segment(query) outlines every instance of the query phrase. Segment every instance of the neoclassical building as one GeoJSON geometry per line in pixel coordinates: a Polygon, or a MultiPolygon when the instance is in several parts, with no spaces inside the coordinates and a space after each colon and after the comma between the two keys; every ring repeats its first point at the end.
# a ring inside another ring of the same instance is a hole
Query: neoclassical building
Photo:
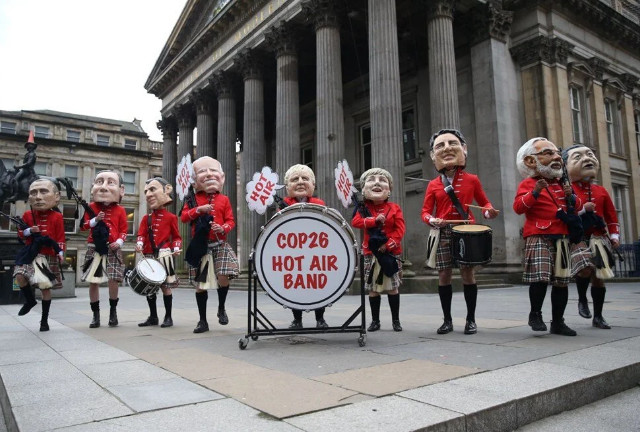
{"type": "MultiPolygon", "coordinates": [[[[24,147],[30,131],[34,132],[37,160],[34,168],[37,174],[55,177],[67,177],[72,181],[78,194],[87,202],[91,201],[90,189],[97,170],[110,169],[118,171],[124,179],[125,195],[121,204],[126,209],[129,236],[123,248],[127,268],[133,268],[136,260],[135,239],[141,216],[148,210],[143,191],[147,178],[162,174],[162,145],[158,142],[151,141],[138,120],[124,121],[46,110],[0,111],[0,158],[7,170],[21,164],[26,151],[24,147]]],[[[85,255],[87,233],[79,230],[79,220],[74,218],[77,207],[75,199],[67,199],[64,189],[59,207],[63,215],[67,241],[66,268],[75,271],[76,282],[80,284],[81,268],[85,255]]],[[[3,216],[0,220],[0,243],[6,238],[16,239],[15,225],[3,216]]],[[[24,201],[18,201],[14,204],[5,202],[1,209],[5,214],[21,216],[28,207],[24,201]]],[[[79,209],[79,217],[85,210],[79,209]]]]}
{"type": "Polygon", "coordinates": [[[210,154],[220,160],[228,176],[224,191],[238,207],[237,241],[243,268],[265,218],[248,211],[244,198],[244,185],[266,164],[281,175],[293,163],[308,163],[316,173],[318,195],[350,219],[352,210],[343,209],[334,188],[334,170],[338,162],[346,158],[356,178],[372,165],[387,168],[394,177],[392,200],[402,205],[407,223],[405,253],[410,270],[420,274],[424,269],[427,228],[419,219],[427,181],[437,176],[429,155],[429,137],[442,127],[460,128],[468,139],[468,171],[478,174],[493,205],[501,211],[501,217],[487,223],[493,228],[493,262],[485,272],[515,272],[520,271],[522,219],[510,209],[520,178],[515,167],[515,154],[522,143],[532,136],[546,136],[563,148],[579,142],[596,149],[602,165],[600,182],[609,190],[619,208],[624,242],[637,240],[640,227],[640,178],[637,174],[640,139],[640,2],[628,0],[252,0],[188,0],[144,87],[162,100],[163,166],[164,178],[175,178],[177,162],[190,151],[193,157],[210,154]],[[242,143],[237,155],[236,142],[242,143]]]}

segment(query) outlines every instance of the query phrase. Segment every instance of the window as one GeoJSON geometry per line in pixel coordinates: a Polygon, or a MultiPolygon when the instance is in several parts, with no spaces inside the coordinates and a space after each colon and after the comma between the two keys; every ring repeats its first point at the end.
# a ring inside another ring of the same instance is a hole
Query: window
{"type": "Polygon", "coordinates": [[[63,175],[70,180],[71,180],[72,184],[75,189],[78,189],[78,166],[70,165],[65,165],[64,169],[65,174],[63,175]]]}
{"type": "Polygon", "coordinates": [[[310,144],[301,148],[301,163],[305,165],[306,165],[313,170],[314,170],[313,158],[313,146],[314,145],[310,144]]]}
{"type": "Polygon", "coordinates": [[[97,135],[97,140],[96,142],[98,146],[109,146],[109,142],[110,142],[109,136],[103,135],[97,135]]]}
{"type": "Polygon", "coordinates": [[[631,225],[628,217],[629,213],[627,206],[628,202],[628,190],[624,185],[616,184],[612,184],[613,194],[612,198],[616,211],[620,227],[620,243],[626,243],[631,241],[631,236],[630,229],[631,225]]]}
{"type": "Polygon", "coordinates": [[[619,132],[618,123],[617,109],[615,101],[606,98],[604,102],[605,114],[605,120],[608,144],[610,152],[616,154],[622,154],[622,147],[618,133],[619,132]]]}
{"type": "Polygon", "coordinates": [[[371,127],[370,123],[366,123],[368,124],[361,125],[359,129],[359,140],[361,148],[361,173],[372,167],[371,137],[371,127]]]}
{"type": "Polygon", "coordinates": [[[125,139],[124,148],[129,149],[136,150],[137,148],[137,141],[133,139],[125,139]]]}
{"type": "MultiPolygon", "coordinates": [[[[5,217],[0,217],[0,231],[9,231],[11,224],[9,219],[5,217]]],[[[4,202],[2,206],[2,212],[8,215],[12,214],[11,213],[11,203],[7,202],[4,202]]]]}
{"type": "Polygon", "coordinates": [[[583,100],[582,90],[583,89],[571,86],[570,89],[570,99],[572,119],[573,135],[573,139],[574,143],[584,143],[583,122],[583,110],[582,112],[583,100]]]}
{"type": "Polygon", "coordinates": [[[134,171],[124,171],[123,174],[123,181],[124,185],[125,193],[131,193],[131,194],[135,193],[136,172],[134,171]]]}
{"type": "Polygon", "coordinates": [[[34,136],[38,138],[49,138],[49,135],[50,131],[49,127],[43,126],[35,126],[35,131],[34,136]]]}
{"type": "Polygon", "coordinates": [[[638,154],[639,158],[640,156],[640,111],[635,111],[634,114],[634,119],[635,135],[638,154]]]}
{"type": "Polygon", "coordinates": [[[0,122],[0,132],[5,133],[12,134],[16,134],[16,127],[18,125],[14,122],[1,121],[3,122],[0,122]]]}
{"type": "Polygon", "coordinates": [[[10,169],[15,165],[15,160],[2,158],[1,160],[4,165],[5,169],[9,170],[10,169]]]}
{"type": "Polygon", "coordinates": [[[79,143],[80,141],[80,133],[79,131],[71,130],[67,130],[67,141],[79,143]]]}
{"type": "Polygon", "coordinates": [[[76,204],[65,203],[67,204],[62,204],[62,212],[64,225],[65,233],[69,234],[73,234],[77,232],[77,221],[75,217],[75,213],[77,208],[76,204]]]}
{"type": "Polygon", "coordinates": [[[135,231],[135,209],[130,207],[125,207],[125,209],[127,220],[127,234],[130,235],[134,235],[135,231]]]}
{"type": "Polygon", "coordinates": [[[35,173],[38,175],[42,175],[46,176],[47,174],[47,163],[45,162],[36,162],[34,168],[35,173]]]}
{"type": "Polygon", "coordinates": [[[416,148],[415,144],[416,140],[415,131],[415,120],[414,109],[413,108],[403,111],[402,116],[403,140],[404,160],[405,162],[415,160],[416,158],[416,148]]]}

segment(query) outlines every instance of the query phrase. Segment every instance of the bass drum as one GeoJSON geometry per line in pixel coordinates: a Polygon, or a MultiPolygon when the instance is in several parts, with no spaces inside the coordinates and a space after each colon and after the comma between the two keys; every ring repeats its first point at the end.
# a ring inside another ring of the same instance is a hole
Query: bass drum
{"type": "Polygon", "coordinates": [[[275,214],[264,227],[256,240],[252,253],[256,275],[262,287],[272,299],[286,307],[304,310],[312,310],[333,304],[343,295],[353,281],[357,267],[357,244],[353,231],[338,211],[316,204],[301,203],[289,206],[275,214]]]}
{"type": "Polygon", "coordinates": [[[489,263],[492,258],[492,230],[489,226],[470,224],[468,225],[459,225],[451,227],[452,233],[452,254],[454,260],[463,265],[483,265],[489,263]]]}
{"type": "Polygon", "coordinates": [[[165,281],[167,277],[167,273],[163,265],[157,260],[150,258],[143,258],[137,263],[135,268],[130,272],[127,275],[125,279],[127,283],[133,291],[142,296],[149,296],[154,294],[158,291],[160,287],[165,281]]]}

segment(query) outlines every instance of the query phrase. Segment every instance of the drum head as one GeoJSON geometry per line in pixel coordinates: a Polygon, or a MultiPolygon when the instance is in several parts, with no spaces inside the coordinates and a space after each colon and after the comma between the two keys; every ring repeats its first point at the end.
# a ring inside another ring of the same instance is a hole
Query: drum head
{"type": "Polygon", "coordinates": [[[136,266],[136,270],[139,273],[141,278],[147,282],[155,284],[161,284],[165,281],[167,276],[166,271],[163,265],[157,260],[148,258],[143,258],[145,259],[140,260],[136,266]]]}
{"type": "Polygon", "coordinates": [[[492,231],[490,227],[485,225],[473,224],[466,224],[464,225],[457,225],[451,227],[452,231],[468,233],[482,233],[488,231],[492,231]]]}
{"type": "Polygon", "coordinates": [[[262,286],[272,299],[289,308],[308,310],[316,309],[333,303],[341,297],[353,280],[356,267],[356,247],[355,236],[340,214],[336,211],[323,206],[308,204],[295,204],[277,213],[266,225],[256,241],[254,248],[254,260],[256,275],[262,286]]]}

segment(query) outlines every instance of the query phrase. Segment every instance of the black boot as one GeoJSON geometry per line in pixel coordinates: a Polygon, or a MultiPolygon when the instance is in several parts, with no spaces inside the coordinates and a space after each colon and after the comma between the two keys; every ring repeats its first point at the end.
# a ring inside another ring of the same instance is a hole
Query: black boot
{"type": "Polygon", "coordinates": [[[158,325],[159,321],[157,314],[156,298],[157,300],[156,294],[150,295],[152,296],[147,296],[147,300],[150,312],[149,316],[145,321],[138,324],[139,327],[154,326],[158,325]]]}
{"type": "Polygon", "coordinates": [[[575,279],[579,298],[578,299],[578,311],[580,316],[584,318],[591,318],[592,316],[589,307],[587,296],[586,294],[590,280],[590,278],[582,278],[576,276],[575,279]]]}
{"type": "Polygon", "coordinates": [[[291,329],[301,329],[303,328],[302,321],[302,310],[294,309],[292,309],[292,313],[294,318],[292,322],[290,324],[288,328],[291,329]]]}
{"type": "Polygon", "coordinates": [[[229,286],[224,287],[220,286],[217,291],[219,303],[218,306],[218,311],[217,315],[219,322],[219,324],[224,325],[228,325],[229,321],[225,308],[227,294],[229,289],[229,286]]]}
{"type": "Polygon", "coordinates": [[[443,323],[437,330],[437,334],[446,334],[453,331],[452,317],[451,313],[452,291],[452,284],[438,286],[438,292],[442,310],[444,316],[443,323]]]}
{"type": "Polygon", "coordinates": [[[464,334],[470,335],[477,333],[477,326],[475,320],[475,313],[477,301],[477,295],[478,291],[477,284],[463,284],[465,302],[467,307],[467,313],[465,326],[464,330],[464,334]]]}
{"type": "Polygon", "coordinates": [[[399,332],[403,330],[399,319],[400,295],[396,294],[394,295],[387,295],[388,301],[390,307],[392,318],[392,327],[394,331],[399,332]]]}
{"type": "Polygon", "coordinates": [[[93,313],[93,318],[89,326],[91,328],[96,328],[100,327],[100,316],[99,301],[95,301],[97,302],[92,302],[90,303],[91,309],[93,313]]]}
{"type": "Polygon", "coordinates": [[[51,302],[51,300],[42,300],[42,315],[40,325],[40,331],[49,331],[48,318],[51,302]]]}
{"type": "Polygon", "coordinates": [[[195,333],[200,333],[204,332],[209,331],[208,323],[206,317],[206,311],[208,296],[208,291],[203,291],[201,292],[196,292],[195,294],[199,313],[200,319],[196,327],[193,331],[195,333]]]}
{"type": "Polygon", "coordinates": [[[381,296],[369,296],[369,302],[372,316],[372,320],[367,330],[369,332],[373,332],[377,331],[381,328],[379,315],[380,311],[381,300],[381,296]]]}
{"type": "Polygon", "coordinates": [[[327,323],[324,318],[325,308],[323,307],[315,310],[314,311],[315,316],[316,320],[316,328],[327,328],[329,327],[327,323]]]}
{"type": "Polygon", "coordinates": [[[110,309],[109,321],[108,323],[109,327],[114,327],[118,326],[118,321],[116,308],[118,303],[118,298],[114,299],[109,299],[110,309]]]}
{"type": "Polygon", "coordinates": [[[21,291],[25,299],[25,303],[24,304],[18,313],[19,317],[25,315],[37,304],[32,286],[27,284],[25,287],[20,287],[20,291],[21,291]]]}
{"type": "Polygon", "coordinates": [[[168,295],[163,295],[163,300],[165,308],[165,316],[162,324],[161,325],[162,328],[170,327],[173,326],[172,315],[172,294],[168,295]]]}

